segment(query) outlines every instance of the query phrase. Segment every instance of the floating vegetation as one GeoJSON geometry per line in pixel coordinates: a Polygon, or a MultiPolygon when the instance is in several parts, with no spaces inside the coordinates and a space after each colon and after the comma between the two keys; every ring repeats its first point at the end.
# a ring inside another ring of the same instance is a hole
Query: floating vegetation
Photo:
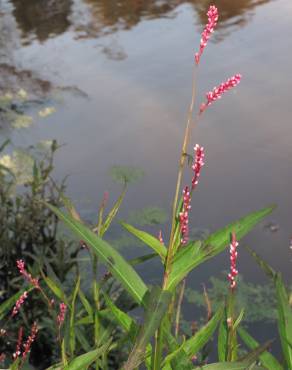
{"type": "Polygon", "coordinates": [[[118,165],[111,167],[110,174],[113,180],[114,181],[121,184],[126,184],[135,183],[142,179],[144,175],[144,171],[141,168],[129,166],[116,166],[118,165]]]}
{"type": "Polygon", "coordinates": [[[131,212],[128,218],[128,222],[131,223],[142,226],[150,225],[158,225],[166,223],[168,219],[168,216],[165,210],[161,208],[154,206],[150,206],[144,208],[140,210],[134,211],[131,212]]]}

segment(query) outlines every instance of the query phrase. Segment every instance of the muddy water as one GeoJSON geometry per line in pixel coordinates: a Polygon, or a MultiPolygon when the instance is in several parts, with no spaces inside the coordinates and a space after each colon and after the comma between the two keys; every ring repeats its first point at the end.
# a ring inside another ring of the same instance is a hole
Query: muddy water
{"type": "MultiPolygon", "coordinates": [[[[10,130],[0,133],[10,136],[15,145],[25,146],[43,139],[55,139],[66,145],[58,151],[55,174],[58,179],[68,174],[68,192],[85,215],[93,215],[104,190],[109,190],[112,200],[118,193],[119,187],[111,183],[107,172],[112,165],[140,166],[146,174],[142,181],[130,188],[121,216],[126,217],[130,211],[154,204],[169,211],[176,181],[177,165],[191,89],[191,74],[193,58],[206,17],[209,1],[94,0],[0,0],[0,87],[7,90],[26,82],[26,89],[37,96],[43,94],[43,86],[62,89],[57,99],[48,98],[48,104],[53,104],[57,110],[55,114],[24,130],[10,130]],[[23,73],[30,73],[32,83],[21,77],[23,73]]],[[[191,227],[211,231],[253,210],[275,203],[278,207],[266,224],[262,224],[246,238],[245,242],[252,246],[291,281],[292,250],[288,248],[292,230],[292,200],[291,195],[292,173],[291,69],[292,47],[292,0],[214,0],[219,9],[221,18],[216,34],[203,55],[197,82],[197,103],[201,102],[207,90],[239,71],[243,76],[241,85],[210,107],[193,131],[192,144],[199,143],[205,147],[206,162],[198,189],[193,200],[191,227]]],[[[189,277],[190,284],[198,286],[212,274],[228,268],[228,255],[224,254],[189,277]]],[[[239,270],[251,281],[265,281],[262,274],[244,251],[240,251],[239,270]]],[[[157,276],[158,263],[148,263],[142,272],[148,279],[157,276]]],[[[159,227],[152,227],[151,232],[158,233],[159,227]]],[[[141,254],[141,250],[132,250],[132,254],[141,254]]],[[[162,226],[166,236],[168,227],[162,226]]]]}

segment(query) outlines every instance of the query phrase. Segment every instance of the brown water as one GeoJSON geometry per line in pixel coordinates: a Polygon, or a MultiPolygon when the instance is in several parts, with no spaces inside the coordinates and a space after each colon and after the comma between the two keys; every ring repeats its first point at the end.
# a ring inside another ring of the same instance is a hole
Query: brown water
{"type": "MultiPolygon", "coordinates": [[[[0,89],[13,89],[13,85],[24,85],[32,94],[41,95],[58,85],[63,92],[62,100],[54,103],[57,110],[55,114],[25,130],[2,132],[2,136],[9,135],[15,144],[25,146],[43,139],[54,139],[67,144],[58,152],[55,174],[59,179],[69,173],[68,192],[85,214],[92,214],[100,201],[103,191],[109,189],[112,199],[118,194],[118,187],[111,184],[107,169],[116,164],[142,167],[146,174],[142,182],[130,188],[121,216],[125,217],[130,210],[156,205],[169,211],[176,180],[177,166],[191,90],[191,74],[193,58],[206,17],[209,1],[157,0],[25,0],[0,0],[0,89]]],[[[218,6],[221,16],[218,29],[203,56],[198,79],[198,104],[204,97],[204,93],[231,75],[239,72],[244,76],[241,85],[210,108],[194,130],[192,144],[199,143],[205,147],[206,162],[198,189],[193,200],[191,227],[213,230],[252,211],[273,203],[279,206],[268,221],[280,226],[276,233],[261,225],[245,239],[277,269],[281,269],[288,280],[292,277],[291,270],[292,250],[288,248],[292,230],[292,202],[291,195],[292,173],[291,69],[292,49],[292,0],[219,0],[213,2],[218,6]]],[[[190,278],[190,284],[199,284],[211,274],[228,268],[228,258],[226,253],[202,268],[190,278]]],[[[239,267],[248,280],[264,281],[264,277],[243,250],[240,254],[239,267]]],[[[149,277],[156,274],[157,263],[149,264],[143,273],[149,277]]]]}

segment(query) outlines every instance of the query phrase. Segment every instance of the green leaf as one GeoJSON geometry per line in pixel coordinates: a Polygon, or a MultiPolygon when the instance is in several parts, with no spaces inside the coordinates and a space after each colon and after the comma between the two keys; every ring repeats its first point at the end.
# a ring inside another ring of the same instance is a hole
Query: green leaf
{"type": "Polygon", "coordinates": [[[90,317],[94,316],[93,315],[93,310],[90,303],[87,299],[86,297],[80,288],[79,289],[78,294],[81,301],[85,309],[90,317]]]}
{"type": "Polygon", "coordinates": [[[173,290],[187,274],[200,264],[222,252],[229,244],[231,232],[235,232],[238,241],[249,232],[256,224],[273,211],[274,207],[268,207],[250,214],[238,221],[234,222],[212,234],[201,244],[197,241],[191,242],[185,247],[178,252],[173,261],[173,267],[169,277],[168,289],[173,290]]]}
{"type": "Polygon", "coordinates": [[[289,303],[289,296],[281,275],[281,274],[276,272],[259,256],[254,251],[249,248],[247,249],[262,269],[273,282],[275,286],[276,292],[277,303],[278,319],[278,327],[281,343],[283,353],[286,363],[288,369],[292,369],[292,349],[289,343],[292,343],[292,310],[289,303]]]}
{"type": "Polygon", "coordinates": [[[145,255],[135,258],[128,260],[128,261],[132,267],[133,266],[134,266],[145,262],[158,256],[157,255],[156,253],[155,253],[150,254],[145,255]]]}
{"type": "Polygon", "coordinates": [[[246,355],[240,359],[239,360],[250,364],[254,363],[260,356],[263,353],[271,346],[272,341],[268,341],[261,345],[258,345],[256,348],[246,355]]]}
{"type": "MultiPolygon", "coordinates": [[[[259,357],[260,360],[263,366],[264,366],[269,370],[284,370],[284,369],[274,356],[269,352],[265,350],[259,357]]],[[[245,329],[239,327],[238,332],[239,334],[244,343],[251,349],[256,349],[259,345],[259,343],[253,338],[250,335],[245,329]]]]}
{"type": "Polygon", "coordinates": [[[221,362],[219,363],[215,363],[207,365],[201,367],[197,367],[194,369],[207,370],[255,370],[266,370],[262,367],[258,366],[252,366],[252,364],[250,364],[243,362],[221,362]]]}
{"type": "Polygon", "coordinates": [[[106,303],[109,308],[114,316],[115,320],[122,326],[124,330],[128,333],[132,330],[131,329],[135,328],[136,333],[138,329],[138,326],[132,318],[127,314],[119,309],[111,300],[107,294],[103,293],[106,303]]]}
{"type": "Polygon", "coordinates": [[[289,304],[288,294],[283,281],[280,273],[277,273],[274,280],[275,285],[277,298],[278,318],[278,328],[283,352],[288,369],[292,369],[292,349],[290,345],[292,342],[292,310],[289,304]]]}
{"type": "Polygon", "coordinates": [[[167,253],[167,249],[166,248],[157,238],[146,232],[140,230],[124,222],[121,222],[122,226],[128,231],[154,250],[161,258],[164,263],[164,261],[167,253]]]}
{"type": "Polygon", "coordinates": [[[78,276],[77,280],[73,294],[71,304],[70,317],[69,336],[69,341],[71,356],[75,355],[74,354],[76,342],[75,333],[74,323],[75,319],[75,304],[79,289],[80,285],[80,276],[78,276]]]}
{"type": "Polygon", "coordinates": [[[137,368],[144,359],[145,355],[145,350],[148,343],[149,343],[155,332],[161,324],[161,320],[162,320],[166,312],[172,297],[171,293],[158,287],[154,287],[148,297],[148,301],[146,304],[146,308],[145,319],[144,323],[138,332],[136,342],[133,348],[125,365],[124,366],[124,370],[132,370],[137,368]]]}
{"type": "Polygon", "coordinates": [[[126,188],[124,188],[124,189],[116,202],[106,218],[105,221],[102,226],[100,232],[100,236],[102,237],[109,227],[116,215],[121,205],[126,193],[126,188]]]}
{"type": "Polygon", "coordinates": [[[220,362],[226,361],[228,352],[228,329],[226,320],[227,320],[226,314],[224,314],[223,318],[219,326],[218,341],[218,358],[220,362]]]}
{"type": "Polygon", "coordinates": [[[113,276],[115,276],[136,302],[141,304],[144,296],[148,289],[140,277],[130,265],[111,245],[100,238],[85,226],[68,215],[60,211],[55,207],[49,204],[46,205],[79,237],[86,242],[86,244],[91,246],[94,251],[104,264],[106,264],[113,276]]]}
{"type": "Polygon", "coordinates": [[[223,312],[223,308],[220,308],[215,314],[209,321],[206,325],[205,325],[192,337],[186,341],[183,347],[188,356],[191,357],[200,351],[203,347],[210,339],[214,333],[219,323],[222,318],[223,312]]]}
{"type": "Polygon", "coordinates": [[[79,356],[72,360],[68,365],[64,367],[64,370],[84,370],[86,369],[103,354],[108,350],[110,343],[110,342],[101,347],[92,351],[88,352],[85,354],[79,356]]]}
{"type": "Polygon", "coordinates": [[[43,272],[41,272],[43,279],[52,292],[62,301],[69,307],[70,307],[69,301],[61,287],[54,281],[50,278],[46,276],[45,275],[43,272]]]}

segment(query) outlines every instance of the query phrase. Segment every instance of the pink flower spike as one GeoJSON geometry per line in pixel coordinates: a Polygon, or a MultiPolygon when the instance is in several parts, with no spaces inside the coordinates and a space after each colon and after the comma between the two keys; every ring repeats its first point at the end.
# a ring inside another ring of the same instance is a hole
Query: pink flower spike
{"type": "Polygon", "coordinates": [[[37,325],[35,322],[32,326],[30,335],[27,340],[24,344],[23,347],[22,361],[23,363],[26,358],[28,353],[30,352],[32,344],[35,340],[38,330],[37,325]]]}
{"type": "Polygon", "coordinates": [[[203,32],[201,36],[199,52],[195,54],[195,60],[197,65],[199,64],[200,58],[207,44],[207,43],[211,36],[217,24],[218,19],[219,15],[218,10],[215,5],[211,5],[207,13],[208,19],[208,23],[207,23],[203,32]]]}
{"type": "Polygon", "coordinates": [[[21,355],[21,351],[23,335],[23,327],[20,327],[18,333],[18,338],[15,352],[13,354],[13,359],[15,360],[21,355]]]}
{"type": "Polygon", "coordinates": [[[204,147],[202,147],[198,144],[196,144],[194,148],[194,161],[192,167],[194,174],[192,180],[192,189],[193,191],[196,187],[197,186],[201,170],[201,169],[204,165],[204,155],[205,157],[204,151],[204,147]]]}
{"type": "Polygon", "coordinates": [[[16,302],[15,306],[14,307],[12,312],[11,317],[14,317],[19,311],[21,307],[24,303],[26,299],[28,296],[28,295],[27,291],[25,291],[16,302]]]}
{"type": "Polygon", "coordinates": [[[179,215],[180,224],[181,238],[181,244],[183,245],[187,244],[188,240],[189,232],[189,225],[188,227],[189,219],[189,211],[191,208],[190,201],[191,203],[191,198],[190,191],[188,186],[186,186],[183,191],[183,208],[179,215]]]}
{"type": "Polygon", "coordinates": [[[39,282],[37,278],[33,278],[26,270],[25,268],[25,264],[23,260],[17,260],[17,266],[20,273],[25,279],[37,289],[40,289],[39,282]]]}
{"type": "Polygon", "coordinates": [[[224,93],[232,88],[236,86],[240,83],[242,77],[240,74],[236,74],[225,82],[221,83],[218,87],[214,87],[213,91],[211,91],[206,94],[207,102],[202,104],[201,103],[200,112],[198,113],[202,114],[209,105],[213,102],[221,98],[224,93]]]}
{"type": "Polygon", "coordinates": [[[58,315],[57,317],[57,321],[59,328],[61,327],[65,319],[66,311],[67,311],[67,307],[65,303],[60,303],[60,307],[59,305],[60,310],[58,315]]]}
{"type": "Polygon", "coordinates": [[[231,290],[235,289],[236,285],[236,281],[235,279],[238,274],[238,272],[236,268],[236,265],[238,253],[237,251],[238,243],[236,240],[236,236],[234,232],[233,232],[231,237],[230,252],[230,272],[228,275],[228,279],[230,282],[230,286],[231,290]]]}

